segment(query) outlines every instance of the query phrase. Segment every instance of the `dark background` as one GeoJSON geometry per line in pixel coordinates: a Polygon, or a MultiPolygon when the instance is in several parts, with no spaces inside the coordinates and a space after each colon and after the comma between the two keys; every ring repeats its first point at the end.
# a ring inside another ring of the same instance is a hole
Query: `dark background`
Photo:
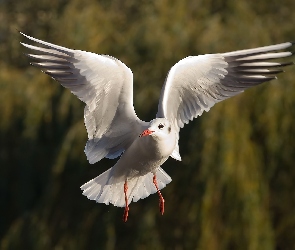
{"type": "Polygon", "coordinates": [[[31,36],[70,48],[90,51],[101,54],[108,54],[118,58],[131,68],[134,74],[134,104],[139,118],[148,121],[155,117],[160,90],[169,69],[179,60],[190,55],[224,52],[261,46],[295,40],[295,1],[203,0],[161,0],[153,1],[135,0],[117,1],[45,0],[12,1],[2,0],[0,4],[0,212],[0,249],[219,249],[277,249],[295,249],[295,67],[290,66],[277,80],[262,85],[221,103],[181,130],[180,149],[183,161],[169,160],[162,166],[174,180],[162,192],[166,201],[165,215],[161,216],[158,210],[158,197],[154,194],[131,205],[128,223],[122,223],[123,209],[93,202],[81,195],[80,186],[115,164],[116,160],[103,160],[94,165],[88,163],[83,151],[87,136],[83,121],[84,104],[53,80],[28,64],[30,60],[22,54],[27,50],[18,43],[28,41],[17,32],[21,31],[31,36]]]}

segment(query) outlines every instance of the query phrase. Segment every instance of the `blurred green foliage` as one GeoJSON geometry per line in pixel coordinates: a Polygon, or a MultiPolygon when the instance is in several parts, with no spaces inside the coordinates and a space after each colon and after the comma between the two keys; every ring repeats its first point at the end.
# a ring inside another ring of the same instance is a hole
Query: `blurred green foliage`
{"type": "Polygon", "coordinates": [[[295,38],[295,0],[278,1],[190,0],[159,0],[155,1],[141,0],[111,1],[51,0],[0,1],[0,201],[0,249],[203,249],[267,249],[295,249],[295,149],[295,69],[291,67],[275,81],[262,85],[215,106],[212,110],[185,127],[181,132],[180,147],[183,162],[168,160],[163,167],[172,176],[173,182],[162,191],[167,203],[164,216],[160,216],[158,209],[158,196],[154,195],[131,205],[130,216],[126,225],[121,220],[123,209],[95,203],[82,196],[79,186],[115,164],[116,160],[103,160],[93,166],[87,163],[83,150],[87,137],[83,122],[83,103],[47,76],[28,64],[28,59],[22,54],[26,50],[18,43],[25,40],[17,31],[60,45],[115,56],[125,63],[134,71],[134,103],[139,117],[144,120],[154,119],[161,87],[168,71],[178,60],[190,55],[231,51],[289,41],[295,38]]]}

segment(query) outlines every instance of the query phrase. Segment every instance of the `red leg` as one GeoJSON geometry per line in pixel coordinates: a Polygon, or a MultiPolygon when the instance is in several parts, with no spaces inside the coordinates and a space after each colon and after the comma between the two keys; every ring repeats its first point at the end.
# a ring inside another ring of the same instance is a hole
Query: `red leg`
{"type": "Polygon", "coordinates": [[[123,221],[126,222],[127,222],[129,209],[128,203],[127,192],[128,188],[127,181],[127,179],[124,184],[124,188],[125,202],[125,208],[123,216],[123,221]]]}
{"type": "Polygon", "coordinates": [[[159,196],[159,204],[160,212],[163,216],[164,212],[164,203],[165,201],[159,189],[157,184],[156,175],[154,174],[153,178],[153,182],[157,190],[157,192],[159,196]]]}

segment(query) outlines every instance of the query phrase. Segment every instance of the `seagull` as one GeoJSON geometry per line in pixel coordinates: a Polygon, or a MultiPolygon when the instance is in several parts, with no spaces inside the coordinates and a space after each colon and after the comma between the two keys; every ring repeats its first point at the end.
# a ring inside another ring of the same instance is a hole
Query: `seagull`
{"type": "Polygon", "coordinates": [[[277,78],[277,74],[283,72],[282,68],[294,63],[276,61],[282,58],[291,56],[292,52],[288,51],[295,43],[289,42],[268,46],[225,53],[200,55],[186,57],[175,64],[170,70],[161,91],[156,118],[148,122],[140,120],[136,115],[133,104],[133,73],[123,62],[109,55],[101,55],[80,50],[69,49],[34,38],[20,32],[24,36],[40,46],[20,43],[36,53],[26,55],[34,61],[30,64],[38,67],[70,91],[86,104],[84,111],[84,122],[89,137],[85,147],[85,153],[90,164],[94,164],[104,158],[113,159],[120,157],[115,165],[100,175],[81,186],[84,196],[99,203],[112,204],[118,207],[124,207],[123,222],[127,222],[130,203],[143,199],[154,193],[158,193],[160,214],[164,213],[164,199],[160,191],[173,179],[160,167],[170,157],[182,161],[179,152],[179,130],[190,121],[208,111],[217,103],[242,92],[246,89],[277,78]]]}

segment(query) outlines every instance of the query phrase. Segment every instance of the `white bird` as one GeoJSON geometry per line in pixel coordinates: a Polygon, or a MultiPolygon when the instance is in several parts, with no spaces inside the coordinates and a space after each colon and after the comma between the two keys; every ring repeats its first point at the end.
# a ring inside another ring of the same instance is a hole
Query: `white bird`
{"type": "Polygon", "coordinates": [[[159,196],[160,213],[164,214],[164,199],[159,191],[172,181],[170,177],[160,166],[170,157],[181,161],[178,144],[180,128],[212,107],[216,103],[238,94],[248,88],[276,78],[276,74],[283,72],[281,68],[293,63],[268,62],[272,59],[278,59],[293,55],[289,51],[277,52],[291,47],[294,43],[289,42],[257,48],[226,53],[191,56],[184,58],[174,65],[169,72],[161,92],[156,118],[149,122],[144,122],[137,117],[133,105],[133,75],[131,70],[119,60],[107,55],[100,55],[79,50],[74,50],[59,46],[39,40],[21,33],[27,38],[44,46],[40,47],[20,43],[29,49],[34,50],[38,54],[26,54],[35,61],[30,64],[40,67],[43,71],[69,90],[86,104],[84,112],[85,125],[88,133],[88,139],[85,149],[85,154],[92,165],[105,157],[111,159],[121,156],[115,165],[100,175],[81,186],[84,195],[90,199],[100,203],[111,204],[125,208],[122,220],[127,221],[130,202],[145,198],[151,194],[157,192],[159,196]]]}

